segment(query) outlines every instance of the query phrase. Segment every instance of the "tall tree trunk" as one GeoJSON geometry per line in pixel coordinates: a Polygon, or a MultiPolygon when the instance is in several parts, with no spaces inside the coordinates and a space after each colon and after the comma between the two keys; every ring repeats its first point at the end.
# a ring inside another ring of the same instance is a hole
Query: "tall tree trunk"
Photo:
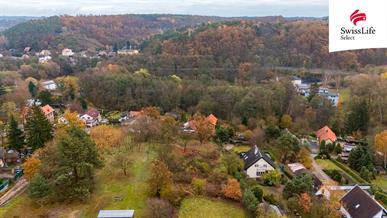
{"type": "Polygon", "coordinates": [[[74,174],[75,178],[75,182],[78,182],[78,172],[76,166],[74,166],[73,169],[74,174]]]}

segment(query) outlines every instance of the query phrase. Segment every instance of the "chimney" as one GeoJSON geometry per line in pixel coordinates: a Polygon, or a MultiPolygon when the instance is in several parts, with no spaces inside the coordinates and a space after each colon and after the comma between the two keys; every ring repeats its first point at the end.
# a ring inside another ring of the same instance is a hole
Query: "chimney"
{"type": "Polygon", "coordinates": [[[254,149],[254,154],[257,155],[259,151],[257,145],[254,145],[255,151],[254,149]]]}

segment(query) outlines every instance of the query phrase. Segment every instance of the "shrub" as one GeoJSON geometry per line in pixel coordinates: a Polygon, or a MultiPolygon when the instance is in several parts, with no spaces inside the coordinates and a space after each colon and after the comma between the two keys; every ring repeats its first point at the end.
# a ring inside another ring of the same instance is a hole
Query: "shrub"
{"type": "Polygon", "coordinates": [[[206,180],[204,179],[194,178],[192,181],[192,186],[193,190],[196,195],[200,195],[204,194],[204,190],[206,185],[206,180]]]}
{"type": "Polygon", "coordinates": [[[225,197],[230,199],[238,201],[241,199],[242,195],[239,182],[235,179],[228,179],[228,180],[227,184],[223,187],[222,191],[225,197]]]}
{"type": "Polygon", "coordinates": [[[259,202],[258,203],[258,199],[255,196],[253,192],[249,190],[246,190],[243,194],[242,202],[244,206],[249,212],[254,213],[255,213],[256,210],[259,202]]]}
{"type": "Polygon", "coordinates": [[[174,209],[173,208],[167,201],[155,198],[154,198],[147,200],[147,206],[146,208],[143,216],[146,218],[168,218],[173,217],[174,213],[174,209]]]}
{"type": "Polygon", "coordinates": [[[334,180],[340,183],[341,183],[342,179],[342,175],[341,175],[340,171],[339,171],[335,169],[331,170],[324,170],[324,172],[328,175],[334,180]]]}
{"type": "Polygon", "coordinates": [[[276,200],[274,195],[272,194],[268,194],[270,195],[265,195],[264,194],[263,199],[270,204],[277,204],[277,200],[276,200]]]}
{"type": "Polygon", "coordinates": [[[207,183],[205,187],[205,191],[207,196],[216,198],[221,196],[221,190],[220,186],[210,183],[207,183]]]}
{"type": "Polygon", "coordinates": [[[278,186],[280,184],[281,180],[281,175],[279,171],[275,170],[265,173],[262,177],[265,184],[269,186],[278,186]]]}
{"type": "Polygon", "coordinates": [[[182,173],[176,173],[173,175],[173,179],[175,182],[187,184],[191,184],[193,176],[192,175],[192,174],[184,172],[180,172],[182,173]]]}
{"type": "Polygon", "coordinates": [[[28,196],[35,199],[40,199],[48,196],[50,192],[50,188],[47,180],[40,174],[36,174],[33,179],[32,179],[28,188],[28,196]]]}
{"type": "Polygon", "coordinates": [[[372,172],[370,172],[364,165],[361,169],[360,173],[360,177],[361,177],[368,182],[371,180],[372,176],[372,172]]]}
{"type": "Polygon", "coordinates": [[[262,188],[259,186],[254,186],[251,190],[256,198],[259,202],[262,202],[263,192],[262,188]]]}

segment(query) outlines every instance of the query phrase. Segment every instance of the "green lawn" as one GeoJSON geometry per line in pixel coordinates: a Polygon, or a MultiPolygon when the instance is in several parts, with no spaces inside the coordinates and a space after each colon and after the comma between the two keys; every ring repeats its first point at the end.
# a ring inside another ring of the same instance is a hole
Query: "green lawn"
{"type": "Polygon", "coordinates": [[[324,159],[325,160],[319,159],[316,160],[316,161],[323,169],[332,170],[337,170],[349,177],[353,181],[356,183],[361,183],[363,182],[359,181],[355,178],[343,170],[332,162],[332,161],[324,159]]]}
{"type": "Polygon", "coordinates": [[[249,151],[251,148],[251,146],[241,145],[237,146],[236,145],[233,149],[233,151],[237,153],[237,154],[241,154],[240,153],[249,151]]]}
{"type": "Polygon", "coordinates": [[[140,151],[134,151],[131,155],[133,159],[133,163],[129,171],[129,175],[125,177],[120,169],[112,169],[107,166],[97,172],[96,179],[96,188],[89,201],[85,203],[74,203],[70,204],[60,203],[49,205],[38,206],[24,194],[14,199],[4,207],[0,209],[0,217],[8,217],[19,216],[20,218],[29,217],[70,217],[95,218],[101,209],[134,209],[137,217],[141,217],[146,204],[146,200],[148,196],[146,180],[148,179],[149,173],[148,167],[154,156],[154,152],[148,152],[143,149],[140,151]]]}
{"type": "Polygon", "coordinates": [[[246,212],[238,205],[222,201],[215,200],[204,198],[196,197],[188,198],[183,201],[179,213],[179,218],[200,218],[204,217],[209,218],[243,218],[248,217],[246,212]]]}
{"type": "Polygon", "coordinates": [[[385,192],[387,192],[387,175],[383,175],[381,176],[377,176],[375,180],[372,180],[372,184],[373,184],[381,188],[383,188],[381,189],[385,192]]]}

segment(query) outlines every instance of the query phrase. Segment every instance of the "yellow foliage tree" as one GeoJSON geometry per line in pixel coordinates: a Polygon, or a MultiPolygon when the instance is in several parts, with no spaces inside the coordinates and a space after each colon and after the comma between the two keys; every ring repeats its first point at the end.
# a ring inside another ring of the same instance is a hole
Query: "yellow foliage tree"
{"type": "Polygon", "coordinates": [[[83,128],[85,127],[85,123],[80,119],[79,120],[78,113],[76,112],[72,112],[68,110],[66,110],[64,114],[63,113],[64,122],[59,122],[58,127],[59,128],[64,128],[68,126],[74,126],[79,128],[83,128]]]}
{"type": "Polygon", "coordinates": [[[376,151],[383,155],[384,159],[384,168],[387,168],[387,130],[384,130],[384,131],[380,133],[375,136],[375,147],[376,151]]]}
{"type": "Polygon", "coordinates": [[[281,128],[290,128],[292,125],[292,117],[286,114],[281,117],[281,121],[280,124],[281,128]]]}
{"type": "Polygon", "coordinates": [[[124,135],[121,129],[106,125],[101,125],[92,129],[90,135],[100,150],[108,150],[113,147],[116,147],[120,145],[124,136],[124,135]]]}
{"type": "Polygon", "coordinates": [[[32,157],[27,158],[23,165],[24,174],[27,180],[30,181],[39,170],[41,165],[41,161],[37,158],[34,156],[30,156],[32,157]]]}

